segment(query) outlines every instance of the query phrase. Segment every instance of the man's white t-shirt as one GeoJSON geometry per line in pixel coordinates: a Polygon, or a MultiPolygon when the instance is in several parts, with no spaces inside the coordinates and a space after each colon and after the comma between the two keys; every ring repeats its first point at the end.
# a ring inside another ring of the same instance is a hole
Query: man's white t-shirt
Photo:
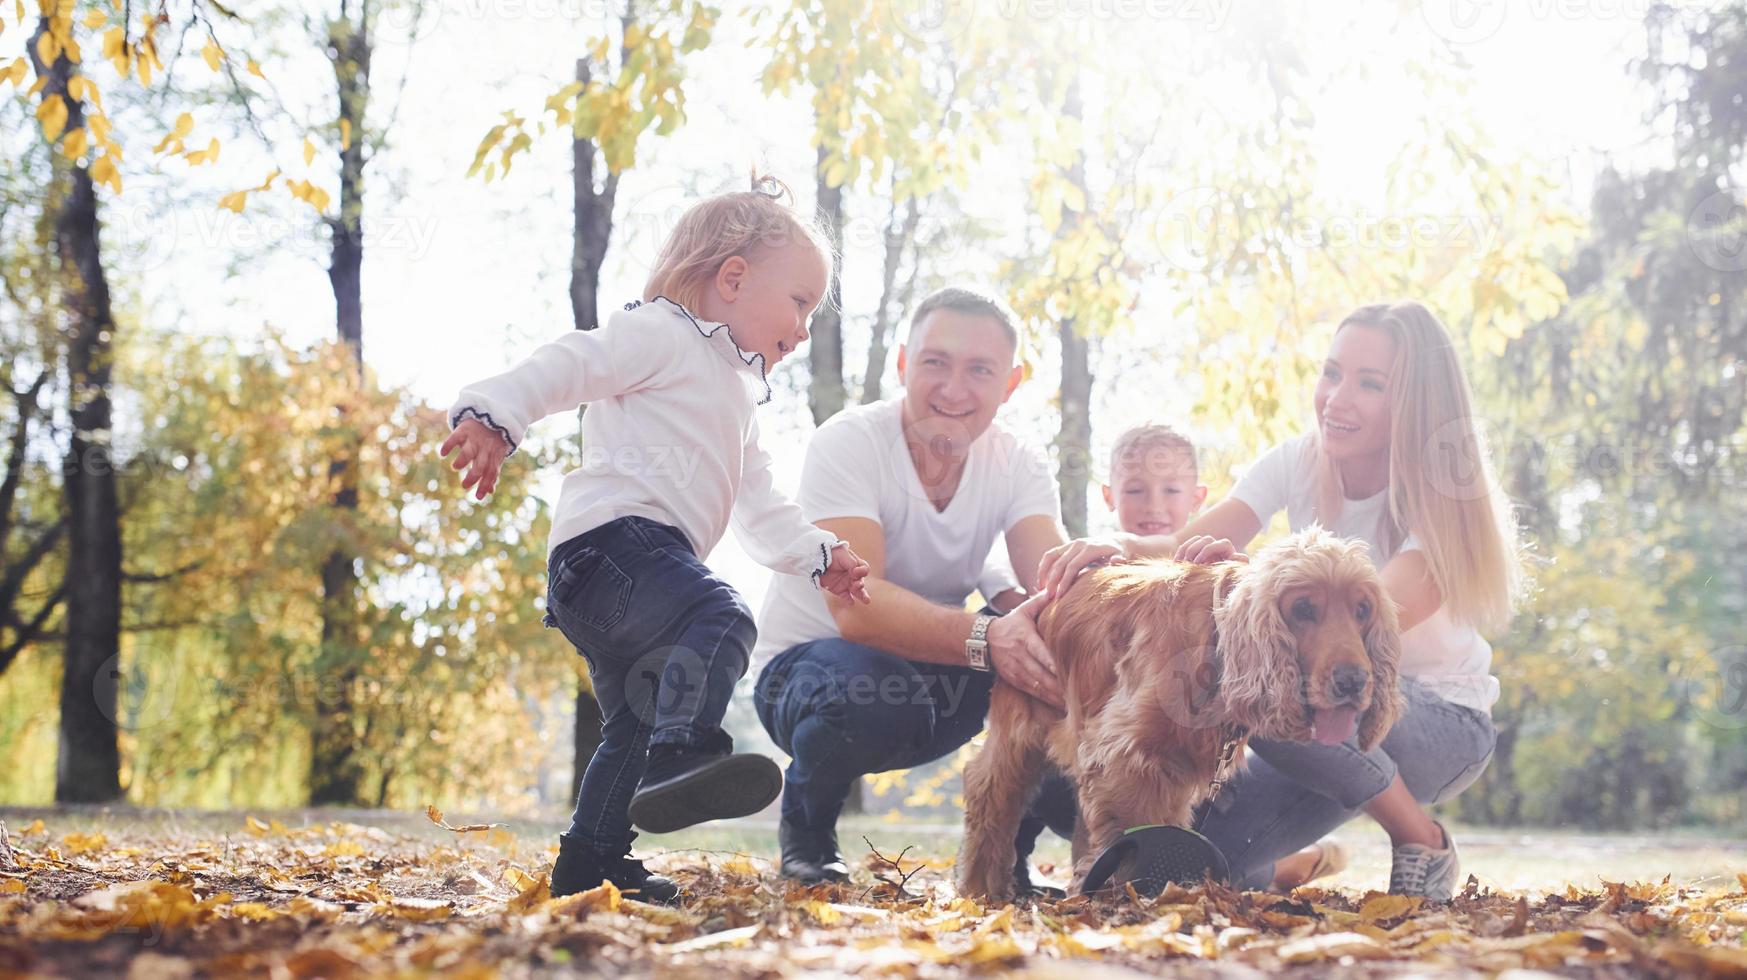
{"type": "MultiPolygon", "coordinates": [[[[1321,519],[1316,512],[1314,481],[1307,467],[1311,433],[1284,442],[1267,452],[1245,473],[1229,496],[1248,505],[1265,526],[1279,510],[1286,509],[1289,528],[1295,532],[1317,522],[1338,536],[1365,541],[1374,565],[1380,570],[1396,554],[1421,549],[1412,533],[1393,552],[1384,550],[1380,531],[1387,490],[1359,500],[1345,499],[1340,514],[1333,520],[1321,519]]],[[[1401,674],[1426,685],[1448,701],[1488,713],[1501,692],[1497,678],[1490,674],[1492,647],[1472,626],[1454,621],[1447,605],[1441,605],[1430,617],[1403,633],[1401,674]]]]}
{"type": "MultiPolygon", "coordinates": [[[[1059,498],[1045,458],[994,424],[973,442],[956,492],[944,511],[934,508],[908,452],[902,428],[902,399],[898,398],[845,410],[823,423],[809,443],[796,499],[808,521],[859,517],[878,522],[884,532],[886,580],[940,605],[961,608],[973,591],[1001,583],[1002,574],[988,565],[994,542],[1024,519],[1038,514],[1059,521],[1059,498]]],[[[841,635],[821,593],[803,579],[778,574],[773,577],[759,620],[759,638],[753,657],[758,663],[797,644],[841,635]]]]}

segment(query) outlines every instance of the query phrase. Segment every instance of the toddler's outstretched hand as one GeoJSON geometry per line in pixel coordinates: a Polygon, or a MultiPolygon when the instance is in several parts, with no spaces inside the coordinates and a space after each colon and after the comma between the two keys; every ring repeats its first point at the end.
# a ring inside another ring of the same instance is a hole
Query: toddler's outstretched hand
{"type": "Polygon", "coordinates": [[[439,456],[446,458],[459,447],[451,466],[457,470],[467,469],[462,481],[463,491],[473,488],[476,499],[482,500],[494,490],[502,463],[512,449],[501,434],[473,418],[468,418],[460,423],[440,447],[439,456]]]}
{"type": "Polygon", "coordinates": [[[871,597],[864,583],[871,567],[868,562],[856,555],[848,545],[840,543],[832,549],[830,565],[821,577],[820,583],[823,588],[842,598],[867,604],[871,603],[871,597]]]}

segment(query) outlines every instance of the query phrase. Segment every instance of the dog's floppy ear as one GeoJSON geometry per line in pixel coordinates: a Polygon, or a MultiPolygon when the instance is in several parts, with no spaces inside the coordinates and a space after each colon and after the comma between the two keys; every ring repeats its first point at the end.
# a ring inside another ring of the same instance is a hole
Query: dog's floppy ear
{"type": "Polygon", "coordinates": [[[1231,568],[1236,582],[1215,609],[1219,651],[1222,661],[1221,691],[1229,719],[1254,731],[1279,734],[1293,725],[1282,706],[1296,700],[1300,684],[1297,653],[1293,635],[1278,611],[1278,597],[1272,584],[1272,570],[1266,562],[1231,568]]]}
{"type": "Polygon", "coordinates": [[[1374,612],[1364,629],[1364,643],[1372,674],[1372,695],[1370,705],[1360,719],[1359,740],[1362,749],[1369,751],[1383,740],[1401,713],[1402,699],[1399,687],[1398,673],[1401,651],[1398,617],[1394,602],[1379,589],[1373,597],[1374,612]]]}

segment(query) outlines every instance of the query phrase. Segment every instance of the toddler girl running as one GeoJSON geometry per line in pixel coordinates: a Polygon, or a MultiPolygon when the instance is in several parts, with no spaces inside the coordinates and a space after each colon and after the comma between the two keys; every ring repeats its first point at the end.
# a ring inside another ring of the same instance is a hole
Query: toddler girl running
{"type": "Polygon", "coordinates": [[[739,593],[701,563],[731,525],[750,556],[773,570],[805,576],[839,596],[865,602],[868,565],[834,536],[806,522],[799,507],[774,488],[768,454],[760,448],[755,406],[770,400],[766,371],[808,339],[807,320],[827,290],[831,253],[818,233],[783,203],[781,183],[754,175],[752,189],[703,200],[685,212],[663,247],[640,302],[631,303],[596,331],[568,330],[507,371],[465,388],[448,413],[453,432],[440,448],[479,500],[493,491],[502,464],[535,420],[588,403],[581,425],[584,464],[564,477],[550,533],[546,626],[556,626],[586,659],[603,716],[602,742],[590,761],[549,882],[555,898],[610,881],[646,901],[674,902],[679,888],[630,857],[633,824],[654,834],[759,811],[779,796],[782,774],[774,761],[756,754],[735,754],[721,724],[735,684],[746,671],[755,635],[754,619],[739,593]]]}

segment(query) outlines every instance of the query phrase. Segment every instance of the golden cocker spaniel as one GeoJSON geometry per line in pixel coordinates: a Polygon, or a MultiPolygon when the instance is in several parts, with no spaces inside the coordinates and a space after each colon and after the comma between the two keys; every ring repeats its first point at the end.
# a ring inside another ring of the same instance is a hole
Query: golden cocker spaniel
{"type": "Polygon", "coordinates": [[[991,698],[985,745],[965,770],[965,835],[957,867],[958,888],[965,895],[1004,901],[1013,895],[1014,837],[1025,806],[1048,759],[1074,778],[1080,811],[1073,842],[1075,892],[1096,856],[1130,827],[1143,824],[1189,825],[1192,809],[1239,766],[1247,737],[1337,743],[1355,736],[1366,750],[1381,741],[1402,709],[1397,683],[1399,636],[1396,613],[1362,544],[1312,527],[1261,551],[1251,563],[1227,562],[1206,566],[1160,560],[1112,565],[1090,571],[1040,615],[1039,630],[1056,659],[1066,701],[1066,712],[997,679],[991,698]]]}

